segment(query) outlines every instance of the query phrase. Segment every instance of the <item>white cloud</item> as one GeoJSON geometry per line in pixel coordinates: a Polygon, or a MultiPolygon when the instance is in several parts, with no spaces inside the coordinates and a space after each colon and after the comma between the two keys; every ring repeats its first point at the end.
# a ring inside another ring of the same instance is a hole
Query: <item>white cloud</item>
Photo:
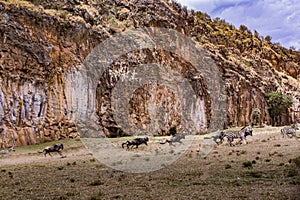
{"type": "Polygon", "coordinates": [[[197,10],[208,13],[212,18],[219,17],[226,20],[228,23],[232,23],[237,27],[242,24],[245,25],[252,30],[257,30],[262,36],[271,35],[273,42],[280,42],[284,46],[288,48],[293,46],[300,50],[300,0],[198,0],[200,1],[192,0],[179,0],[182,4],[194,9],[197,10]]]}
{"type": "Polygon", "coordinates": [[[185,5],[196,10],[201,10],[199,11],[210,13],[215,9],[219,7],[224,7],[232,5],[236,5],[244,2],[248,2],[250,0],[177,0],[183,5],[185,5]]]}

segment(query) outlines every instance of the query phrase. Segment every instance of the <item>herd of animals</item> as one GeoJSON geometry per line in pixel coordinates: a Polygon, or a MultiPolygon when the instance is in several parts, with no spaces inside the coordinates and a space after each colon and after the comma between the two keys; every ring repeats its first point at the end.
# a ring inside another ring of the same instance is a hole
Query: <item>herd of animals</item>
{"type": "MultiPolygon", "coordinates": [[[[232,131],[228,131],[226,132],[222,131],[213,136],[209,137],[204,137],[204,139],[213,139],[214,142],[219,145],[223,143],[225,138],[227,138],[228,144],[231,146],[235,146],[234,141],[234,139],[239,139],[238,143],[244,142],[245,144],[249,143],[247,141],[247,136],[252,136],[253,134],[253,130],[251,126],[246,126],[241,129],[242,130],[232,131]]],[[[137,138],[130,140],[125,141],[127,142],[122,143],[122,147],[123,149],[126,144],[128,150],[131,145],[131,149],[135,146],[137,149],[139,145],[143,144],[147,145],[147,143],[149,140],[148,136],[143,138],[137,138]]],[[[281,128],[281,132],[283,139],[285,136],[292,137],[290,138],[295,137],[296,139],[296,131],[299,129],[297,125],[293,125],[290,127],[284,127],[282,130],[281,128]]],[[[171,138],[159,143],[162,144],[169,143],[169,145],[173,145],[174,142],[182,143],[181,139],[185,139],[185,135],[184,135],[178,134],[180,135],[176,135],[171,138]]]]}
{"type": "MultiPolygon", "coordinates": [[[[241,129],[242,130],[223,132],[225,131],[218,132],[217,134],[210,137],[204,137],[204,139],[213,139],[214,142],[218,145],[223,143],[225,138],[227,138],[227,139],[229,146],[235,146],[234,141],[234,139],[239,139],[238,143],[241,143],[242,141],[246,144],[248,143],[246,137],[248,136],[252,136],[253,130],[251,126],[246,126],[241,129]]],[[[140,137],[130,140],[125,141],[127,142],[122,143],[122,148],[127,147],[127,149],[135,147],[138,148],[138,146],[143,144],[148,145],[149,139],[148,137],[140,137]]],[[[63,144],[59,143],[50,146],[46,146],[42,151],[38,151],[39,153],[43,153],[46,158],[47,153],[48,154],[52,157],[52,152],[56,152],[61,155],[62,155],[62,151],[64,148],[63,144]]],[[[286,136],[291,137],[289,138],[295,137],[296,139],[296,131],[300,129],[298,127],[297,125],[293,125],[290,127],[285,127],[281,129],[281,133],[283,138],[286,136]]],[[[169,145],[173,145],[173,143],[178,143],[182,144],[182,139],[185,139],[185,135],[179,134],[178,135],[174,135],[169,139],[164,140],[166,141],[160,142],[160,144],[164,144],[169,143],[169,145]]],[[[0,155],[8,155],[11,151],[15,151],[14,146],[12,146],[7,149],[1,150],[0,151],[0,155]]]]}
{"type": "MultiPolygon", "coordinates": [[[[133,147],[135,146],[137,149],[139,145],[143,144],[148,145],[147,143],[149,140],[148,136],[143,138],[137,138],[130,140],[125,141],[127,142],[122,143],[122,147],[123,149],[126,144],[127,148],[128,150],[130,146],[133,147]]],[[[163,142],[160,142],[160,144],[164,144],[169,143],[169,145],[173,145],[173,143],[177,142],[181,144],[183,142],[180,140],[185,139],[185,135],[179,134],[177,135],[176,135],[169,139],[167,139],[163,142]]]]}

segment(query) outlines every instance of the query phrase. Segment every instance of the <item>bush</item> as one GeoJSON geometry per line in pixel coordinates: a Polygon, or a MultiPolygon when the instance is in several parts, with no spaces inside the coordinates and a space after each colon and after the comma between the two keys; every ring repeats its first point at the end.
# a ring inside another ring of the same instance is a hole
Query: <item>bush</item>
{"type": "Polygon", "coordinates": [[[251,171],[253,172],[249,172],[248,174],[250,177],[257,178],[261,178],[262,176],[261,172],[251,171]]]}
{"type": "Polygon", "coordinates": [[[251,117],[252,121],[252,125],[260,125],[261,123],[261,117],[260,119],[261,112],[259,108],[255,108],[252,112],[251,117]]]}
{"type": "Polygon", "coordinates": [[[102,181],[98,179],[99,180],[96,180],[90,183],[89,186],[98,186],[103,184],[103,182],[102,181]]]}
{"type": "Polygon", "coordinates": [[[299,175],[299,173],[297,169],[296,168],[292,168],[288,170],[287,171],[287,175],[286,173],[287,177],[294,177],[299,175]]]}
{"type": "Polygon", "coordinates": [[[253,167],[253,165],[252,161],[247,161],[243,163],[243,167],[245,168],[249,168],[249,169],[253,167]]]}
{"type": "Polygon", "coordinates": [[[294,163],[296,167],[300,168],[300,155],[299,157],[292,159],[289,160],[290,163],[294,163]]]}
{"type": "Polygon", "coordinates": [[[233,167],[229,164],[226,164],[225,167],[225,169],[229,169],[233,167]]]}

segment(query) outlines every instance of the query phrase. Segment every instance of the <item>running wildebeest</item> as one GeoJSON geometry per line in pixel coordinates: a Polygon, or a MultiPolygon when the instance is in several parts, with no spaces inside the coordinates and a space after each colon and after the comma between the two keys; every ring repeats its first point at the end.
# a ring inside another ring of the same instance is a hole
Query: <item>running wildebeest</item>
{"type": "Polygon", "coordinates": [[[61,150],[62,151],[64,147],[63,148],[63,144],[59,143],[58,144],[54,144],[51,146],[46,146],[43,151],[39,152],[40,153],[44,153],[44,154],[46,158],[47,153],[48,154],[52,157],[51,152],[56,152],[60,154],[61,156],[62,154],[61,150]]]}
{"type": "Polygon", "coordinates": [[[134,146],[136,146],[137,149],[139,145],[143,144],[148,145],[147,143],[149,140],[149,138],[147,137],[143,137],[145,138],[136,138],[132,140],[127,140],[126,142],[122,143],[122,147],[123,149],[125,144],[126,145],[128,150],[129,146],[133,146],[131,148],[134,146]]]}
{"type": "Polygon", "coordinates": [[[204,137],[204,139],[213,139],[214,142],[219,145],[220,144],[222,144],[226,135],[225,136],[225,132],[222,131],[218,133],[217,134],[210,137],[204,137]]]}
{"type": "Polygon", "coordinates": [[[168,139],[163,142],[160,142],[160,144],[170,143],[169,144],[169,145],[173,145],[173,143],[177,142],[181,144],[182,144],[182,143],[181,139],[185,139],[185,135],[180,134],[178,135],[171,137],[173,138],[168,139]]]}

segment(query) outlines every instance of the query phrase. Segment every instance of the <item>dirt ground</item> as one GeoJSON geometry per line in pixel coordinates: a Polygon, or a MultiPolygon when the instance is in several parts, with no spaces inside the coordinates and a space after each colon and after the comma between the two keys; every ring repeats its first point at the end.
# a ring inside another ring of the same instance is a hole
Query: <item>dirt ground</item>
{"type": "MultiPolygon", "coordinates": [[[[254,129],[253,136],[248,137],[249,143],[231,147],[225,142],[219,146],[215,145],[213,149],[206,157],[202,157],[200,149],[203,142],[203,136],[197,137],[190,148],[181,155],[174,163],[154,172],[137,174],[127,173],[110,168],[102,164],[97,160],[85,149],[80,140],[67,140],[61,141],[64,145],[63,158],[54,152],[52,157],[37,153],[50,143],[16,148],[16,152],[12,152],[9,156],[0,156],[0,199],[132,199],[237,199],[300,199],[300,138],[281,138],[280,128],[270,128],[254,129]]],[[[145,151],[153,149],[160,145],[156,140],[150,141],[148,145],[129,151],[145,151]]],[[[127,138],[120,138],[119,142],[125,141],[127,138]]],[[[175,147],[169,146],[170,150],[175,147]]]]}

